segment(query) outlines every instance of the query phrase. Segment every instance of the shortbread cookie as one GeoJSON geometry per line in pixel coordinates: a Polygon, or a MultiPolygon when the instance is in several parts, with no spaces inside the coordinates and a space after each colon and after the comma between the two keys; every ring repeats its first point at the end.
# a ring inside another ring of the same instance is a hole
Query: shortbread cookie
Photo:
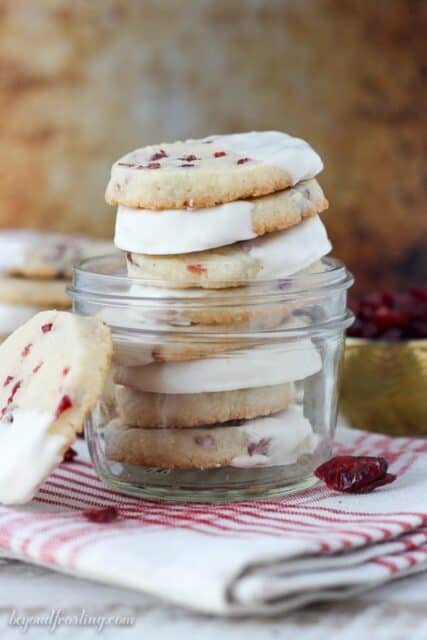
{"type": "Polygon", "coordinates": [[[132,209],[119,204],[117,214],[115,232],[115,245],[124,251],[154,255],[178,254],[202,251],[251,239],[264,234],[289,228],[326,209],[328,203],[319,184],[314,179],[299,183],[294,187],[273,194],[250,200],[240,200],[200,210],[167,210],[161,212],[143,209],[132,209]]]}
{"type": "Polygon", "coordinates": [[[304,269],[324,256],[332,249],[325,227],[319,217],[315,216],[289,229],[268,234],[262,237],[221,248],[213,249],[207,251],[173,256],[153,256],[131,253],[127,254],[128,273],[130,277],[147,279],[147,284],[176,288],[197,287],[216,289],[235,287],[259,280],[284,279],[304,269]]]}
{"type": "Polygon", "coordinates": [[[246,389],[213,393],[183,394],[170,394],[148,393],[117,385],[115,391],[117,411],[122,422],[129,425],[145,428],[185,428],[251,418],[272,414],[288,407],[294,401],[294,389],[293,384],[286,384],[260,387],[256,389],[246,389]]]}
{"type": "Polygon", "coordinates": [[[62,234],[15,229],[0,231],[0,272],[9,275],[17,275],[32,278],[60,278],[71,277],[73,267],[83,260],[87,258],[110,253],[115,250],[113,244],[107,241],[98,240],[80,236],[71,236],[62,234]]]}
{"type": "Polygon", "coordinates": [[[4,504],[27,502],[31,498],[38,487],[61,460],[64,452],[73,442],[77,432],[81,432],[84,418],[94,406],[102,389],[111,358],[112,346],[110,330],[99,319],[82,317],[65,312],[45,311],[38,314],[6,339],[0,348],[0,500],[4,504]]]}
{"type": "Polygon", "coordinates": [[[113,205],[120,203],[129,207],[159,210],[191,207],[203,208],[244,198],[261,196],[280,190],[316,176],[323,168],[321,158],[305,141],[277,131],[219,135],[197,140],[190,140],[145,147],[128,153],[113,165],[106,195],[107,202],[113,205]]]}
{"type": "Polygon", "coordinates": [[[54,280],[50,281],[9,277],[0,277],[0,301],[9,304],[24,304],[41,308],[52,307],[65,309],[71,306],[71,300],[66,292],[66,288],[70,283],[59,280],[54,280]]]}
{"type": "Polygon", "coordinates": [[[111,421],[105,432],[106,455],[108,459],[127,464],[163,468],[196,469],[206,469],[230,466],[244,468],[263,467],[295,464],[301,456],[313,453],[319,441],[319,437],[313,432],[310,422],[304,417],[301,406],[294,405],[286,410],[270,417],[259,418],[246,422],[240,426],[224,426],[189,429],[147,429],[133,428],[123,424],[118,420],[111,421]]]}
{"type": "Polygon", "coordinates": [[[253,389],[257,387],[274,385],[301,380],[320,371],[322,364],[321,356],[309,338],[299,338],[292,341],[253,347],[230,352],[225,355],[220,354],[200,360],[190,360],[182,362],[156,362],[139,367],[117,367],[114,373],[114,382],[131,388],[154,393],[197,394],[206,392],[231,391],[238,389],[253,389]]]}

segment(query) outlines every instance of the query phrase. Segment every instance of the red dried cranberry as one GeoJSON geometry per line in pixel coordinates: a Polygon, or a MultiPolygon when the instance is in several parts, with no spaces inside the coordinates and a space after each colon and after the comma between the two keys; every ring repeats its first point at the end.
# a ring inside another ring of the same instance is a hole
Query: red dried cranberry
{"type": "Polygon", "coordinates": [[[69,447],[65,452],[63,456],[63,461],[61,462],[66,463],[73,462],[74,460],[77,456],[77,452],[73,447],[69,447]]]}
{"type": "Polygon", "coordinates": [[[83,516],[88,520],[95,523],[109,523],[117,519],[119,514],[116,508],[112,506],[98,509],[94,508],[83,510],[83,516]]]}
{"type": "Polygon", "coordinates": [[[52,321],[51,323],[47,323],[43,325],[42,325],[41,329],[43,333],[51,332],[53,325],[52,321]]]}
{"type": "Polygon", "coordinates": [[[316,476],[324,481],[329,488],[337,491],[351,493],[366,493],[371,491],[376,488],[392,482],[397,476],[387,473],[388,467],[388,463],[383,457],[355,456],[336,456],[318,467],[314,472],[316,476]]]}
{"type": "Polygon", "coordinates": [[[388,329],[381,334],[381,339],[384,340],[391,342],[398,342],[402,340],[404,334],[402,329],[395,327],[393,327],[388,329]]]}
{"type": "Polygon", "coordinates": [[[421,302],[427,302],[427,288],[417,287],[411,287],[410,291],[410,295],[416,300],[420,301],[421,302]]]}
{"type": "Polygon", "coordinates": [[[162,159],[168,157],[165,151],[161,149],[157,152],[156,152],[150,157],[150,161],[154,161],[162,159]]]}
{"type": "Polygon", "coordinates": [[[34,367],[32,371],[33,373],[37,373],[39,371],[43,364],[43,362],[38,363],[35,367],[34,367]]]}
{"type": "Polygon", "coordinates": [[[357,318],[356,318],[352,325],[348,328],[347,333],[348,337],[360,337],[362,336],[363,324],[361,320],[357,318]]]}
{"type": "Polygon", "coordinates": [[[187,265],[186,269],[190,272],[196,274],[201,274],[207,272],[207,268],[200,264],[189,264],[191,265],[187,265]]]}
{"type": "Polygon", "coordinates": [[[72,407],[72,402],[69,396],[67,395],[63,395],[59,403],[55,412],[55,418],[57,419],[64,412],[72,407]]]}
{"type": "Polygon", "coordinates": [[[190,154],[190,155],[179,157],[178,159],[185,162],[192,162],[196,160],[198,160],[201,158],[197,158],[194,154],[190,154]]]}
{"type": "Polygon", "coordinates": [[[252,456],[256,454],[260,455],[264,455],[264,456],[268,454],[269,446],[272,438],[262,438],[257,442],[251,442],[247,448],[249,456],[252,456]]]}
{"type": "Polygon", "coordinates": [[[65,376],[69,373],[70,369],[70,367],[64,367],[62,371],[62,374],[65,376]]]}
{"type": "Polygon", "coordinates": [[[240,158],[237,162],[238,165],[241,165],[246,163],[250,161],[251,159],[247,157],[243,157],[245,158],[240,158]]]}
{"type": "Polygon", "coordinates": [[[380,306],[375,312],[373,317],[373,321],[377,327],[381,331],[393,327],[400,327],[405,326],[406,322],[405,317],[401,314],[391,309],[384,306],[380,306]]]}
{"type": "Polygon", "coordinates": [[[22,358],[23,357],[26,357],[30,352],[33,344],[29,343],[23,349],[21,353],[22,358]]]}
{"type": "Polygon", "coordinates": [[[159,169],[161,168],[161,164],[158,162],[149,162],[146,166],[146,168],[151,169],[159,169]]]}
{"type": "Polygon", "coordinates": [[[131,252],[127,252],[126,255],[126,257],[128,261],[129,262],[133,265],[135,265],[136,264],[133,259],[132,254],[131,252]]]}
{"type": "Polygon", "coordinates": [[[227,155],[225,151],[218,151],[213,154],[215,158],[223,157],[227,155]]]}
{"type": "Polygon", "coordinates": [[[15,378],[12,376],[8,375],[5,380],[3,384],[4,387],[8,386],[8,384],[15,378]]]}
{"type": "Polygon", "coordinates": [[[215,439],[210,435],[203,435],[201,436],[196,436],[194,439],[195,444],[196,444],[204,448],[212,447],[215,443],[215,439]]]}

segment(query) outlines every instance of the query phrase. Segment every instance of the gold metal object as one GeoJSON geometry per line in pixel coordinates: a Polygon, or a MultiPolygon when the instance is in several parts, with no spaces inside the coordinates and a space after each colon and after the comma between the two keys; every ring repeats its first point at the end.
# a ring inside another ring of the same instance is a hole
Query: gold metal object
{"type": "Polygon", "coordinates": [[[341,384],[340,411],[352,426],[362,429],[392,434],[398,436],[427,436],[427,340],[417,340],[395,343],[354,338],[347,338],[341,384]]]}

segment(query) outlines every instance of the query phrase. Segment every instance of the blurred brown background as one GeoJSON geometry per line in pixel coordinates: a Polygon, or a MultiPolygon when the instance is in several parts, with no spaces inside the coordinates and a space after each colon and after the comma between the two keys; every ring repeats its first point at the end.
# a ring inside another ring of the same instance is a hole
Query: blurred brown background
{"type": "Polygon", "coordinates": [[[412,0],[90,0],[0,0],[0,226],[26,226],[110,236],[115,212],[103,204],[103,193],[112,161],[129,149],[149,143],[220,132],[279,128],[308,139],[324,158],[326,169],[320,180],[332,205],[326,219],[336,252],[358,276],[359,290],[427,281],[427,227],[425,209],[427,182],[425,134],[427,117],[427,2],[412,0]]]}

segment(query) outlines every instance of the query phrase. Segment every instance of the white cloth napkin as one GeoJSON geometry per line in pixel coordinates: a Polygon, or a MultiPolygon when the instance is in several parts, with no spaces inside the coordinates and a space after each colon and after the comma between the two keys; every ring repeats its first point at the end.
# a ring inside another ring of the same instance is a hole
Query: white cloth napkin
{"type": "Polygon", "coordinates": [[[396,482],[366,495],[338,494],[320,484],[301,494],[283,499],[227,504],[171,504],[138,500],[106,489],[97,478],[87,457],[84,442],[79,443],[79,456],[74,462],[61,465],[39,491],[32,504],[19,508],[0,507],[0,548],[5,555],[48,566],[54,569],[109,583],[146,591],[178,604],[200,611],[224,615],[267,615],[296,608],[311,602],[340,600],[400,577],[427,569],[427,441],[419,439],[393,438],[342,428],[338,432],[337,453],[383,455],[391,462],[390,470],[398,475],[396,482]],[[112,506],[119,510],[119,519],[107,524],[88,522],[82,512],[85,508],[112,506]]]}

